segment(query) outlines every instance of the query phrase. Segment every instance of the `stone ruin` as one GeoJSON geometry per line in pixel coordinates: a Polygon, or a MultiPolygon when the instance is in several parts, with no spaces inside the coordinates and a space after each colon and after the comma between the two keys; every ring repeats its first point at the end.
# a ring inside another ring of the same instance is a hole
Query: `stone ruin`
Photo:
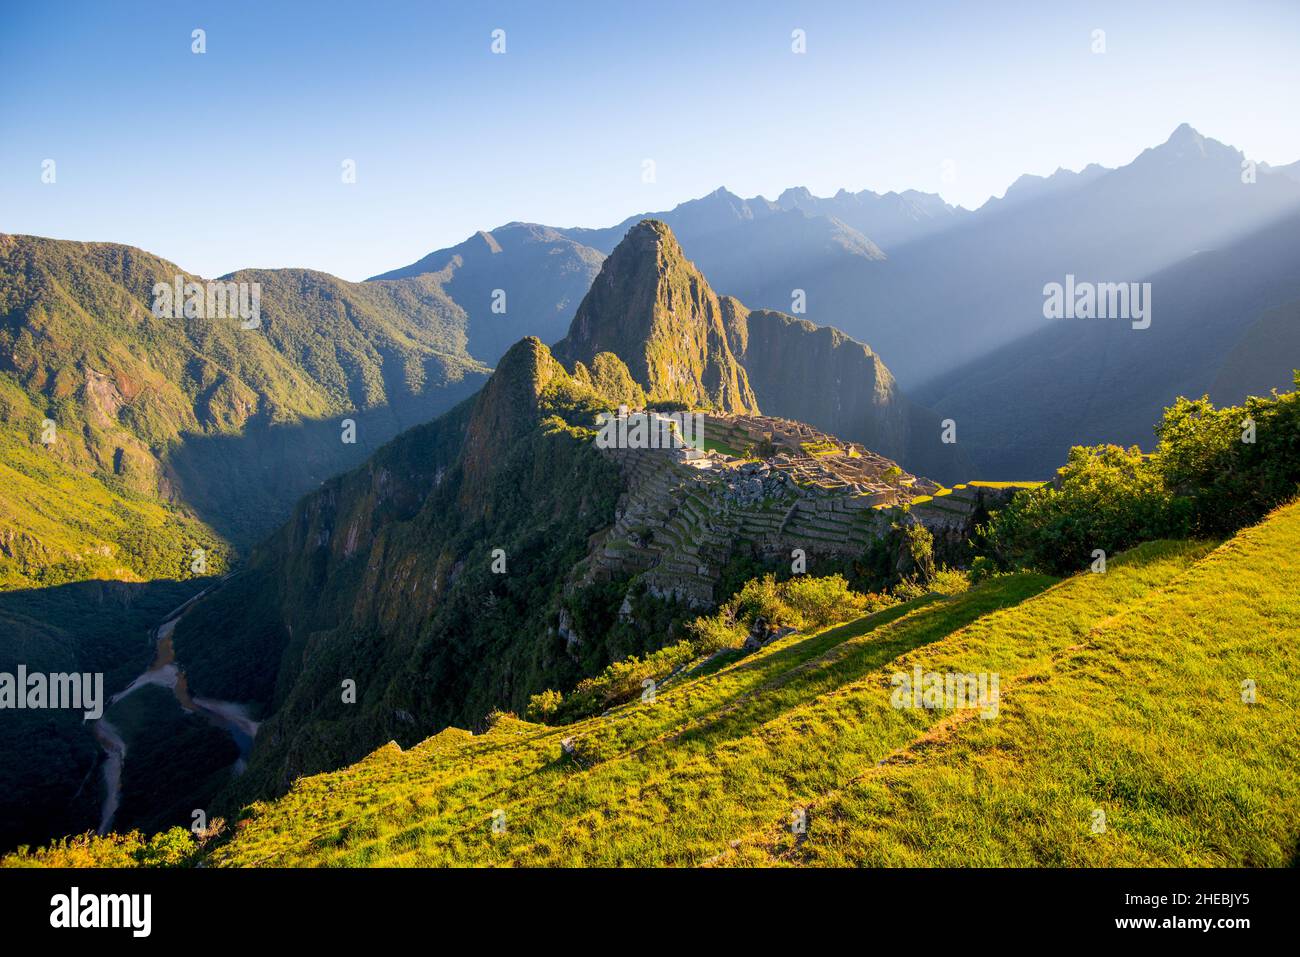
{"type": "Polygon", "coordinates": [[[703,439],[693,447],[602,449],[618,461],[628,486],[617,507],[615,524],[593,541],[593,549],[574,572],[575,583],[640,575],[653,595],[678,600],[702,609],[716,604],[715,588],[726,564],[741,548],[788,559],[796,547],[809,556],[857,557],[889,528],[894,508],[939,490],[938,484],[906,472],[891,460],[802,423],[766,416],[707,414],[703,439]]]}

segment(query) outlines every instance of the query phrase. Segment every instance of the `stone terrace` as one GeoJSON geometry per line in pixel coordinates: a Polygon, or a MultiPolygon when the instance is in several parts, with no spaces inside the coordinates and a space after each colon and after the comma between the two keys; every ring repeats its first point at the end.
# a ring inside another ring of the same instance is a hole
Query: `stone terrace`
{"type": "Polygon", "coordinates": [[[768,461],[771,466],[787,474],[800,486],[824,493],[846,493],[872,496],[873,504],[903,504],[913,495],[928,494],[938,488],[936,484],[903,471],[896,463],[867,449],[858,443],[847,442],[800,422],[766,416],[726,416],[709,414],[705,423],[705,442],[720,442],[740,452],[770,444],[775,453],[768,461]],[[892,468],[898,468],[898,477],[886,480],[885,473],[892,468]]]}
{"type": "Polygon", "coordinates": [[[883,510],[938,487],[901,470],[890,482],[883,475],[896,464],[854,443],[845,442],[800,423],[760,416],[709,416],[705,421],[704,440],[714,451],[688,459],[680,449],[607,449],[622,468],[628,490],[619,502],[614,525],[594,540],[592,550],[574,574],[580,582],[640,575],[652,593],[703,608],[716,603],[715,587],[726,563],[742,549],[787,559],[794,548],[802,548],[812,561],[817,554],[856,557],[889,526],[883,510]],[[775,453],[765,458],[746,454],[767,441],[775,453]],[[717,450],[720,445],[739,455],[717,450]]]}

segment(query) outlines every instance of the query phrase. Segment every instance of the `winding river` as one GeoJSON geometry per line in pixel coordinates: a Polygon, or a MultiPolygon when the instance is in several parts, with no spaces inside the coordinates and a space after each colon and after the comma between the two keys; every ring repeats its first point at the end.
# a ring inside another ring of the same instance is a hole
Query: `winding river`
{"type": "MultiPolygon", "coordinates": [[[[109,707],[143,687],[157,685],[170,689],[179,707],[189,713],[201,715],[211,723],[229,733],[240,751],[233,768],[235,774],[242,773],[259,725],[249,715],[247,707],[241,704],[191,696],[186,679],[176,660],[172,637],[178,623],[192,604],[205,595],[209,589],[205,589],[172,612],[156,631],[156,653],[152,664],[125,688],[110,698],[109,707]]],[[[93,732],[105,754],[104,773],[105,794],[98,833],[105,834],[111,827],[121,801],[122,774],[127,754],[127,746],[115,727],[104,717],[94,722],[93,732]]]]}

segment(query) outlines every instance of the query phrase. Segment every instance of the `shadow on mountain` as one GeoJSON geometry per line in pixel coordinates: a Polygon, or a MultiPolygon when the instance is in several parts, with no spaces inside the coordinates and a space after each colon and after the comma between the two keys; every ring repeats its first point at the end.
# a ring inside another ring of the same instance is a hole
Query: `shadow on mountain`
{"type": "MultiPolygon", "coordinates": [[[[103,673],[103,703],[148,667],[154,656],[153,629],[212,581],[206,578],[184,581],[161,580],[139,583],[91,580],[43,588],[0,592],[0,673],[15,674],[20,664],[30,673],[103,673]]],[[[0,709],[0,734],[5,742],[0,754],[0,846],[0,853],[20,843],[42,843],[57,835],[83,832],[97,825],[104,793],[101,751],[82,710],[20,710],[0,709]]]]}
{"type": "Polygon", "coordinates": [[[296,501],[328,479],[359,466],[381,446],[405,430],[439,416],[479,389],[486,377],[472,373],[461,380],[421,395],[407,396],[397,403],[345,413],[332,418],[273,425],[261,419],[251,420],[239,434],[185,435],[183,443],[170,453],[167,462],[179,500],[244,553],[287,519],[296,501]],[[347,421],[354,423],[353,442],[344,442],[347,421]]]}

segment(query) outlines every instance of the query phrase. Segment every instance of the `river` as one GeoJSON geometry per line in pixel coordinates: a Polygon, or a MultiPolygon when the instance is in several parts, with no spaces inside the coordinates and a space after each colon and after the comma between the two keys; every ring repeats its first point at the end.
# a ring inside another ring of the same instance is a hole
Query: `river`
{"type": "MultiPolygon", "coordinates": [[[[176,626],[192,604],[207,593],[206,589],[169,614],[156,630],[156,652],[152,664],[125,688],[110,698],[109,707],[143,687],[157,685],[170,689],[179,707],[189,713],[200,714],[211,723],[229,733],[239,750],[239,756],[232,768],[235,774],[243,773],[259,724],[250,717],[247,707],[241,704],[191,696],[185,675],[176,660],[172,637],[176,626]]],[[[93,732],[105,754],[104,773],[105,794],[98,833],[105,834],[111,827],[121,800],[122,775],[127,755],[127,746],[115,727],[105,717],[94,722],[93,732]]]]}

